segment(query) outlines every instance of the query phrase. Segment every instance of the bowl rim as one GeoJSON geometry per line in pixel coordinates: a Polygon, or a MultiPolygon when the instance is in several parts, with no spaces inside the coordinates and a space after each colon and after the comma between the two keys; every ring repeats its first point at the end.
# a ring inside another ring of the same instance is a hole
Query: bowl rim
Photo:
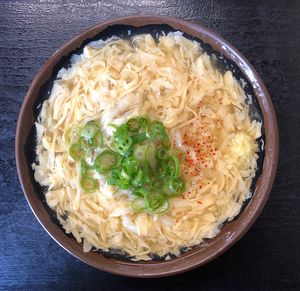
{"type": "Polygon", "coordinates": [[[26,94],[20,110],[17,126],[15,148],[17,170],[22,189],[32,211],[40,223],[50,236],[62,247],[77,258],[91,266],[110,273],[131,277],[160,277],[173,275],[187,271],[205,264],[219,256],[235,244],[249,229],[258,217],[262,210],[269,196],[277,169],[279,145],[277,120],[270,96],[261,78],[241,52],[219,35],[195,23],[174,17],[149,15],[136,15],[116,18],[104,21],[80,33],[57,50],[42,66],[34,78],[26,94]],[[38,96],[37,92],[51,74],[54,66],[62,58],[81,45],[83,41],[96,35],[108,27],[118,25],[129,25],[137,27],[154,24],[161,25],[165,24],[200,39],[211,46],[236,64],[251,84],[263,114],[265,133],[265,154],[262,172],[257,181],[253,195],[247,206],[236,221],[232,221],[221,229],[222,236],[218,235],[214,238],[204,247],[198,247],[172,260],[155,262],[127,262],[105,257],[101,254],[93,252],[83,253],[81,244],[68,237],[51,221],[48,213],[34,192],[30,179],[28,166],[24,150],[25,141],[28,135],[28,125],[34,123],[32,106],[38,96]]]}

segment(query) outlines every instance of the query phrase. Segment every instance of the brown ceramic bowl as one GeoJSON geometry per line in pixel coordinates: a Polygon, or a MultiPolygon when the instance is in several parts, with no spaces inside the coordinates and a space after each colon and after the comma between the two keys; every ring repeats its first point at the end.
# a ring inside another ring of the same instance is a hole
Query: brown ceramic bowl
{"type": "Polygon", "coordinates": [[[239,51],[218,35],[194,23],[169,17],[153,16],[136,16],[116,19],[104,22],[78,35],[54,53],[42,67],[34,79],[25,97],[19,116],[16,135],[16,157],[18,173],[22,187],[28,202],[34,214],[45,229],[57,243],[74,256],[92,266],[111,273],[134,277],[157,277],[173,275],[201,266],[217,257],[235,244],[248,230],[260,214],[268,198],[276,171],[278,156],[278,135],[276,118],[270,98],[265,86],[256,71],[239,51]],[[105,38],[114,34],[123,36],[129,31],[133,33],[149,32],[153,34],[175,30],[183,31],[188,37],[193,38],[201,42],[203,47],[210,54],[215,53],[220,61],[221,69],[231,69],[237,77],[242,77],[247,84],[245,88],[246,93],[252,95],[253,102],[251,109],[253,117],[263,120],[263,140],[261,147],[259,169],[253,185],[253,196],[244,206],[239,216],[231,222],[224,225],[219,233],[215,238],[208,240],[177,257],[168,261],[133,262],[114,257],[109,258],[98,252],[83,253],[82,244],[78,244],[74,238],[66,235],[55,221],[44,201],[41,189],[34,180],[30,164],[34,159],[34,141],[33,124],[36,119],[39,105],[45,99],[58,70],[62,66],[67,66],[68,57],[75,52],[80,52],[80,48],[88,42],[94,39],[105,38]]]}

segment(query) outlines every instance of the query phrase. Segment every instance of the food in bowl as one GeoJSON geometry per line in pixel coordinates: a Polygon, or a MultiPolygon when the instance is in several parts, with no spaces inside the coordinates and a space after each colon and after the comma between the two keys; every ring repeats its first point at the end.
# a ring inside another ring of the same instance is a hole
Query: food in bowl
{"type": "Polygon", "coordinates": [[[70,68],[60,70],[54,83],[49,99],[44,102],[36,123],[37,137],[37,162],[32,165],[36,181],[47,188],[45,195],[47,203],[56,213],[59,221],[66,232],[72,234],[79,243],[83,243],[83,251],[118,249],[129,255],[132,260],[150,260],[155,255],[168,259],[173,255],[179,255],[182,249],[200,244],[204,239],[216,236],[224,222],[232,220],[240,211],[243,203],[251,195],[250,188],[257,166],[257,140],[261,135],[261,123],[250,118],[246,97],[241,86],[230,71],[221,72],[216,65],[213,57],[206,54],[198,43],[185,38],[180,32],[172,32],[155,39],[149,34],[137,35],[130,39],[112,37],[105,41],[94,41],[85,46],[82,54],[73,56],[70,68]]]}

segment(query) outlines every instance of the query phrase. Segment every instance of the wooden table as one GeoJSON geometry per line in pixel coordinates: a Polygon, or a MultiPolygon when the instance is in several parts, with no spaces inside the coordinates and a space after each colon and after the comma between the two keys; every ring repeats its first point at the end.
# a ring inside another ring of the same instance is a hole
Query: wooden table
{"type": "Polygon", "coordinates": [[[137,0],[72,1],[0,0],[0,150],[0,231],[0,289],[43,290],[73,290],[77,289],[122,290],[295,290],[300,290],[300,96],[300,2],[296,0],[292,1],[247,1],[137,0]],[[230,42],[241,50],[260,74],[269,90],[277,112],[280,134],[280,160],[276,180],[269,200],[260,218],[239,243],[221,257],[205,266],[188,273],[169,278],[143,280],[124,278],[96,270],[75,259],[55,243],[41,227],[32,213],[24,197],[18,179],[15,166],[14,147],[15,130],[18,113],[28,86],[40,67],[50,55],[68,40],[81,31],[105,19],[134,14],[152,14],[176,16],[199,23],[222,35],[230,42]]]}

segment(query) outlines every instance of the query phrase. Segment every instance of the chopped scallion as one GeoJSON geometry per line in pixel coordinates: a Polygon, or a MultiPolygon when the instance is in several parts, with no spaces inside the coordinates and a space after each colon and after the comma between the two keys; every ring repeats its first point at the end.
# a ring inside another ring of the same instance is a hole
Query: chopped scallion
{"type": "Polygon", "coordinates": [[[90,177],[82,176],[80,180],[80,186],[83,191],[87,193],[91,193],[95,191],[97,187],[97,181],[94,179],[90,177]]]}
{"type": "Polygon", "coordinates": [[[100,153],[96,158],[94,162],[94,169],[101,174],[105,174],[109,172],[116,166],[118,161],[118,157],[116,153],[114,151],[110,150],[107,149],[100,153]]]}
{"type": "Polygon", "coordinates": [[[100,130],[98,125],[93,121],[91,121],[87,123],[81,131],[81,136],[85,138],[86,139],[90,139],[94,137],[97,133],[100,130]]]}
{"type": "Polygon", "coordinates": [[[73,160],[77,161],[83,158],[85,154],[85,150],[80,144],[74,143],[76,144],[72,144],[69,148],[69,153],[73,160]]]}

